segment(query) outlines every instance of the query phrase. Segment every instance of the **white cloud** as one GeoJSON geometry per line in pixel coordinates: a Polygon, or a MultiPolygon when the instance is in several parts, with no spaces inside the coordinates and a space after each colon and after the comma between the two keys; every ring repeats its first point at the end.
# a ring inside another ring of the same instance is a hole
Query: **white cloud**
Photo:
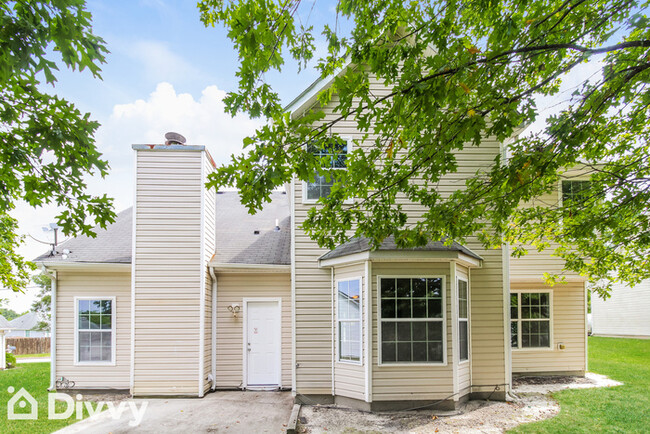
{"type": "MultiPolygon", "coordinates": [[[[241,152],[243,138],[253,133],[260,123],[243,116],[232,117],[224,112],[223,98],[227,94],[215,86],[207,86],[197,99],[186,93],[177,93],[171,84],[163,82],[145,99],[139,99],[131,103],[115,105],[109,118],[101,121],[102,125],[96,134],[97,146],[111,166],[109,177],[103,180],[96,177],[88,179],[88,189],[93,194],[106,194],[115,199],[115,207],[118,212],[132,205],[133,199],[133,152],[130,146],[135,143],[164,143],[164,133],[171,131],[179,132],[187,138],[187,144],[205,144],[217,164],[228,162],[231,154],[241,152]]],[[[35,210],[24,203],[19,203],[11,214],[19,220],[21,234],[30,234],[39,239],[49,241],[52,235],[43,232],[42,227],[53,221],[57,211],[56,207],[49,206],[35,210]]],[[[28,239],[20,252],[30,260],[47,250],[47,246],[28,239]]],[[[9,306],[24,306],[12,300],[9,306]]],[[[20,300],[25,299],[26,295],[20,295],[20,300]]]]}

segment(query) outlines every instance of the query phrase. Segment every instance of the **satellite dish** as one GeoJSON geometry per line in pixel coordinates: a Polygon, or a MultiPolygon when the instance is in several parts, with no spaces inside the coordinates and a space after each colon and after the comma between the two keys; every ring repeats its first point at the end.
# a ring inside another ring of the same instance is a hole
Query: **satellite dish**
{"type": "Polygon", "coordinates": [[[179,144],[184,145],[186,142],[186,138],[180,134],[178,133],[173,132],[169,132],[165,134],[166,143],[169,144],[179,144]]]}

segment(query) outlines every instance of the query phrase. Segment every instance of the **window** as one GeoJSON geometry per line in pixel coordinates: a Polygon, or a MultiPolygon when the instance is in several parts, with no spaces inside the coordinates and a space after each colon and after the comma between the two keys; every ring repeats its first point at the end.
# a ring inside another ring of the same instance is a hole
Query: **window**
{"type": "Polygon", "coordinates": [[[345,140],[340,139],[333,140],[326,144],[318,146],[314,145],[308,145],[307,151],[322,159],[324,172],[328,173],[317,173],[313,182],[306,182],[306,200],[316,200],[322,197],[326,197],[330,194],[331,188],[336,180],[340,170],[346,169],[348,145],[345,140]]]}
{"type": "Polygon", "coordinates": [[[590,186],[590,181],[570,180],[563,180],[562,183],[562,202],[564,206],[568,206],[572,204],[577,205],[581,204],[585,200],[587,199],[590,186]]]}
{"type": "Polygon", "coordinates": [[[362,345],[361,332],[362,309],[361,298],[361,279],[339,281],[337,285],[338,289],[337,304],[338,340],[338,361],[361,362],[361,349],[362,345]]]}
{"type": "Polygon", "coordinates": [[[381,362],[386,364],[393,363],[444,363],[444,304],[443,277],[437,277],[431,278],[419,277],[417,278],[380,278],[380,306],[381,362]]]}
{"type": "Polygon", "coordinates": [[[76,299],[77,317],[77,328],[76,337],[77,357],[76,361],[79,363],[114,363],[115,316],[115,298],[80,298],[76,299]]]}
{"type": "Polygon", "coordinates": [[[527,348],[550,348],[551,318],[550,293],[546,292],[520,292],[518,293],[511,293],[511,346],[516,349],[527,348]]]}
{"type": "Polygon", "coordinates": [[[458,317],[459,325],[458,323],[459,339],[459,355],[460,361],[465,361],[469,359],[469,351],[468,306],[469,295],[468,290],[468,282],[458,278],[458,317]]]}

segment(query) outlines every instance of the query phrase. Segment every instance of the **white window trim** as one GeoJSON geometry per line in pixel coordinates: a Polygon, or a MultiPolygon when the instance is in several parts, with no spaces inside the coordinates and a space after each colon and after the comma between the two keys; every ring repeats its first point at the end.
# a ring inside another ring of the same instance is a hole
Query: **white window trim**
{"type": "Polygon", "coordinates": [[[560,208],[563,207],[563,185],[562,187],[563,182],[578,181],[586,181],[591,182],[590,176],[586,174],[579,174],[581,175],[576,175],[572,177],[563,178],[561,177],[558,182],[558,203],[560,208]]]}
{"type": "Polygon", "coordinates": [[[116,366],[116,336],[117,332],[116,311],[116,296],[111,296],[96,295],[94,296],[74,296],[74,310],[75,314],[74,319],[74,366],[116,366]],[[111,300],[111,362],[99,361],[79,361],[79,300],[111,300]]]}
{"type": "MultiPolygon", "coordinates": [[[[549,346],[547,347],[527,347],[525,348],[521,346],[521,342],[522,338],[520,329],[518,332],[518,347],[511,347],[512,352],[519,352],[554,351],[553,314],[553,292],[549,287],[544,289],[533,289],[511,290],[511,294],[532,293],[549,293],[549,346]]],[[[518,299],[518,319],[514,320],[520,323],[522,319],[521,316],[521,296],[518,299]]],[[[510,324],[507,325],[510,327],[513,320],[514,319],[510,318],[510,324]]],[[[509,299],[507,303],[511,303],[509,299]]]]}
{"type": "Polygon", "coordinates": [[[377,334],[378,338],[377,353],[377,365],[389,367],[396,366],[438,366],[442,367],[448,365],[447,354],[447,298],[446,275],[424,275],[410,274],[408,275],[377,275],[377,334]],[[418,321],[427,322],[434,322],[432,321],[442,322],[443,337],[442,341],[443,351],[443,362],[394,362],[382,363],[382,337],[381,326],[382,322],[381,311],[381,279],[395,279],[397,278],[408,278],[415,279],[422,278],[431,279],[440,278],[442,281],[442,297],[443,315],[441,319],[418,318],[405,319],[393,318],[387,319],[387,321],[408,322],[418,321]]]}
{"type": "MultiPolygon", "coordinates": [[[[307,199],[307,181],[302,181],[302,204],[309,205],[317,204],[319,199],[307,199]]],[[[340,139],[344,140],[347,144],[347,149],[346,156],[349,155],[352,150],[353,142],[352,137],[348,136],[339,136],[340,139]]],[[[344,204],[352,204],[354,200],[350,199],[344,200],[344,204]]],[[[346,168],[332,169],[333,170],[347,170],[347,162],[346,164],[346,168]]]]}
{"type": "Polygon", "coordinates": [[[336,362],[338,363],[363,366],[364,362],[364,327],[363,322],[364,316],[363,309],[364,305],[363,294],[362,277],[353,277],[349,278],[335,279],[336,296],[335,321],[336,326],[335,335],[335,344],[336,362]],[[359,361],[348,360],[340,358],[340,338],[339,333],[341,321],[348,322],[354,322],[358,320],[340,320],[338,316],[339,311],[338,294],[338,287],[340,282],[345,282],[348,281],[359,281],[359,300],[360,316],[358,321],[360,325],[360,348],[361,352],[359,361]]]}
{"type": "Polygon", "coordinates": [[[465,321],[467,324],[467,345],[468,349],[467,354],[467,359],[463,360],[460,359],[460,326],[458,329],[458,334],[459,338],[458,343],[459,347],[458,356],[459,364],[465,364],[469,362],[471,358],[471,340],[470,317],[470,292],[469,279],[462,277],[457,276],[457,295],[456,299],[457,303],[456,307],[458,314],[458,322],[465,321]],[[458,281],[464,281],[467,285],[467,318],[460,318],[460,302],[458,281]]]}

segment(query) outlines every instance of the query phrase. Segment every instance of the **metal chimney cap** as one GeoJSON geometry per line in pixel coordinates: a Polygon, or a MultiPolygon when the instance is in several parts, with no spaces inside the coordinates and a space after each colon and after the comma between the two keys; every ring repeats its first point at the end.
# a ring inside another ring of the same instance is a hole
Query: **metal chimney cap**
{"type": "Polygon", "coordinates": [[[169,132],[165,134],[166,144],[179,144],[184,145],[186,142],[186,138],[182,135],[178,133],[173,132],[169,132]]]}

